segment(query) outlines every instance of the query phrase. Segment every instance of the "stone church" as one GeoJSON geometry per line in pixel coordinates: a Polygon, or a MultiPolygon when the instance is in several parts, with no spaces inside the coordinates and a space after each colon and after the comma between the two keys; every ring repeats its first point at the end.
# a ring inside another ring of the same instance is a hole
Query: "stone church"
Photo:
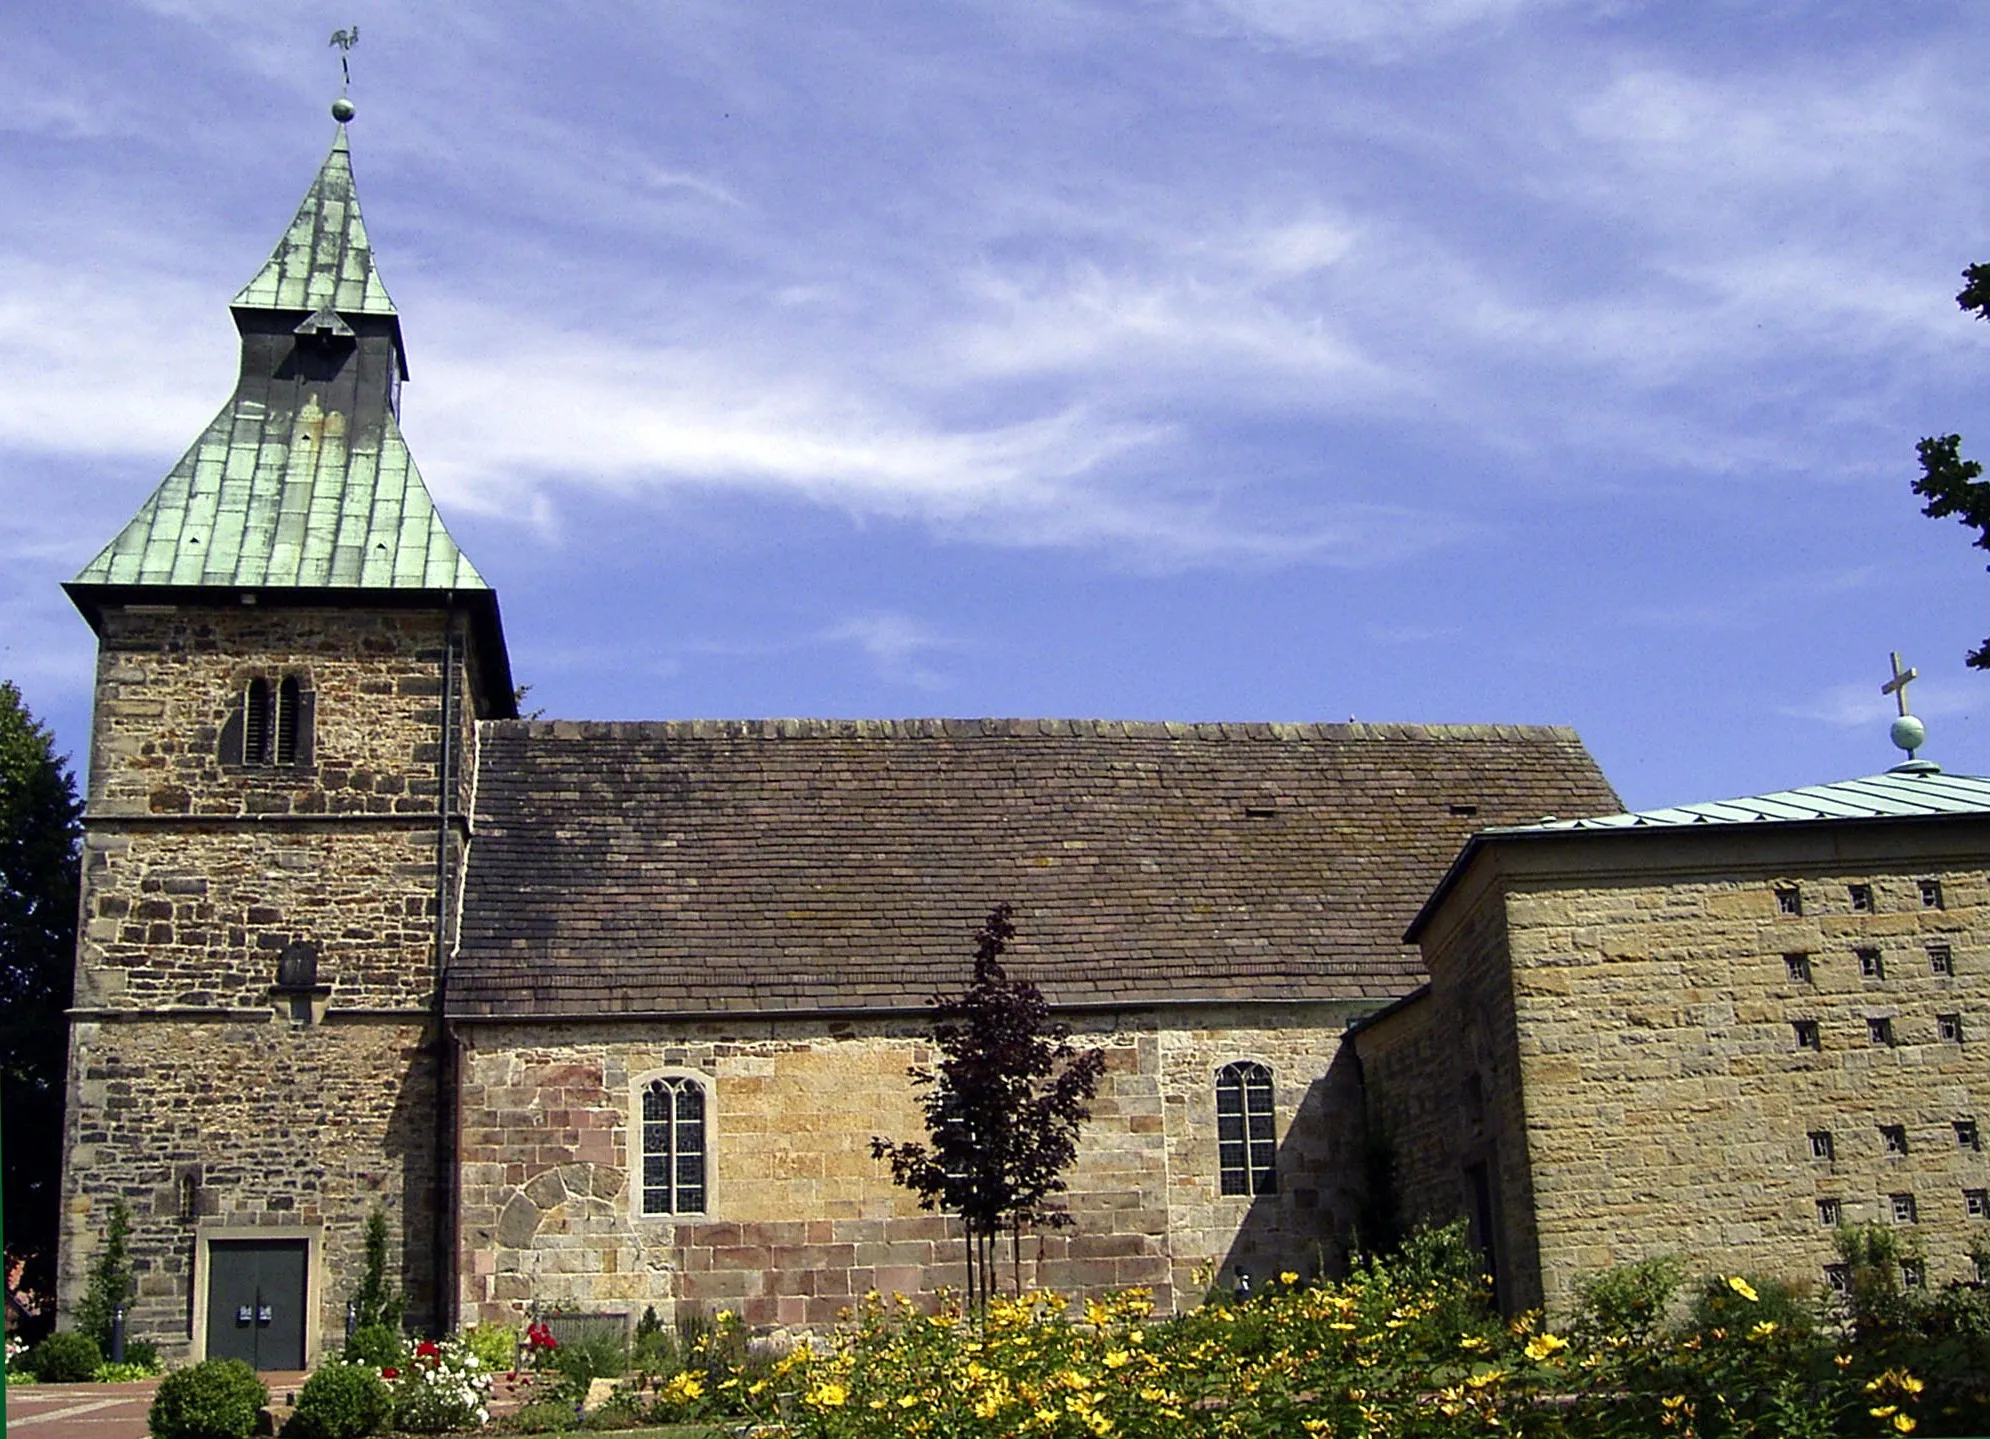
{"type": "Polygon", "coordinates": [[[894,1187],[870,1140],[920,1133],[910,1068],[929,1059],[930,1000],[963,984],[980,918],[1007,900],[1022,931],[1013,959],[1108,1065],[1067,1196],[1075,1224],[1023,1244],[1022,1281],[1076,1290],[1144,1284],[1166,1311],[1240,1275],[1330,1269],[1396,1186],[1407,1214],[1469,1217],[1511,1303],[1555,1302],[1572,1271],[1644,1252],[1780,1244],[1808,1216],[1792,1260],[1813,1266],[1826,1198],[1862,1215],[1954,1125],[1942,1183],[1913,1186],[1952,1268],[1977,1205],[1973,1113],[1990,1114],[1965,995],[1981,984],[1990,784],[1944,781],[1945,807],[1824,811],[1777,827],[1615,818],[1617,796],[1569,730],[1513,726],[1166,724],[1048,720],[545,722],[519,720],[497,597],[438,516],[397,425],[407,351],[361,219],[344,127],[267,263],[230,302],[242,347],[235,394],[125,527],[66,588],[99,640],[65,1152],[62,1304],[75,1304],[114,1200],[131,1208],[138,1291],[130,1325],[174,1356],[231,1354],[293,1368],[338,1344],[370,1213],[386,1215],[413,1323],[731,1308],[755,1326],[823,1324],[868,1289],[926,1295],[962,1281],[957,1230],[894,1187]],[[1880,1010],[1893,1017],[1885,1050],[1853,1045],[1880,1010]],[[1841,968],[1875,946],[1896,982],[1841,968]],[[1812,1164],[1801,1150],[1825,1129],[1838,1148],[1812,1164]]]}

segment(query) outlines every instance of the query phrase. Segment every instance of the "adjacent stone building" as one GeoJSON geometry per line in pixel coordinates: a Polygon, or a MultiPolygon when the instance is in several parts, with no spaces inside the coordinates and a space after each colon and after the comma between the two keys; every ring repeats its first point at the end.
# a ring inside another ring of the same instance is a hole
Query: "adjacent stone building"
{"type": "Polygon", "coordinates": [[[1990,949],[1990,782],[1911,761],[1876,777],[1739,800],[1487,831],[1474,836],[1409,928],[1428,964],[1429,984],[1359,1027],[1355,1042],[1376,1120],[1392,1141],[1404,1206],[1414,1215],[1470,1217],[1510,1305],[1565,1307],[1576,1275],[1669,1252],[1704,1270],[1732,1268],[1822,1284],[1844,1282],[1832,1240],[1841,1223],[1898,1224],[1911,1251],[1908,1283],[1978,1278],[1973,1252],[1990,1246],[1990,1163],[1978,1127],[1990,1121],[1990,1070],[1982,1051],[1990,949]]]}

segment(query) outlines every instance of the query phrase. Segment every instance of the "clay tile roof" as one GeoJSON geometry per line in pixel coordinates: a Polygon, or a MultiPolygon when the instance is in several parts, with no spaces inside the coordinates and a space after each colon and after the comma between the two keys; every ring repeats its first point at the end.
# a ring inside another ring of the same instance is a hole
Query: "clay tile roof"
{"type": "Polygon", "coordinates": [[[446,986],[448,1011],[458,1018],[914,1007],[965,979],[973,930],[996,901],[1011,901],[1021,933],[1014,964],[1061,1004],[1228,1000],[1391,1000],[1423,981],[1419,959],[1399,936],[1464,839],[1481,826],[1619,809],[1620,803],[1571,730],[1498,726],[1171,724],[1038,720],[822,721],[651,723],[496,722],[482,726],[476,815],[459,945],[446,986]]]}

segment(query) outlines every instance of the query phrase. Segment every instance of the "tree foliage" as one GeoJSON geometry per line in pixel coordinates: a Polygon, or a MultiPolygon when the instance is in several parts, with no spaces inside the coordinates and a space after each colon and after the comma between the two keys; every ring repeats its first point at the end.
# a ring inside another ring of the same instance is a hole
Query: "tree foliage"
{"type": "Polygon", "coordinates": [[[911,1076],[926,1092],[924,1103],[928,1143],[873,1140],[873,1155],[889,1161],[894,1182],[918,1194],[922,1208],[958,1214],[967,1233],[969,1293],[984,1301],[992,1288],[994,1239],[1006,1226],[1017,1238],[1025,1225],[1059,1227],[1072,1222],[1056,1198],[1067,1188],[1062,1176],[1075,1159],[1078,1136],[1104,1068],[1104,1052],[1073,1047],[1067,1026],[1050,1022],[1050,1006],[1033,983],[1009,978],[999,960],[1016,934],[1007,903],[995,907],[977,934],[973,974],[965,991],[956,998],[937,998],[933,1040],[942,1057],[936,1068],[912,1067],[911,1076]]]}
{"type": "Polygon", "coordinates": [[[4,1221],[9,1274],[21,1261],[20,1292],[51,1296],[59,1207],[59,1182],[67,1039],[65,1012],[71,1001],[77,917],[81,804],[65,760],[54,753],[52,734],[31,715],[14,684],[0,680],[0,1128],[4,1128],[4,1221]]]}
{"type": "MultiPolygon", "coordinates": [[[[1975,547],[1990,550],[1990,483],[1982,480],[1983,465],[1961,455],[1962,437],[1958,434],[1923,438],[1917,445],[1922,474],[1913,484],[1914,492],[1928,501],[1922,512],[1931,518],[1955,517],[1978,534],[1975,547]]],[[[1964,286],[1956,297],[1959,307],[1984,319],[1990,319],[1990,264],[1973,264],[1963,271],[1964,286]]],[[[1990,638],[1966,657],[1971,668],[1990,670],[1990,638]]]]}
{"type": "Polygon", "coordinates": [[[133,1269],[129,1250],[130,1210],[121,1196],[111,1202],[102,1245],[90,1264],[87,1289],[73,1318],[77,1331],[90,1336],[107,1356],[111,1351],[115,1310],[128,1304],[134,1292],[133,1269]]]}

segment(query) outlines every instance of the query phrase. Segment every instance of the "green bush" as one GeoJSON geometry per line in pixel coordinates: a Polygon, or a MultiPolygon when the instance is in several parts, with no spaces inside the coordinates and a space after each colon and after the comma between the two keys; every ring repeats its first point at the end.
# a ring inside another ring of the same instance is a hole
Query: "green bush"
{"type": "Polygon", "coordinates": [[[496,1373],[503,1373],[515,1369],[518,1333],[514,1325],[483,1323],[464,1331],[462,1338],[470,1350],[486,1368],[496,1373]]]}
{"type": "Polygon", "coordinates": [[[167,1375],[161,1382],[148,1416],[150,1432],[159,1439],[247,1439],[256,1429],[258,1413],[268,1402],[268,1391],[249,1364],[237,1359],[211,1359],[167,1375]]]}
{"type": "Polygon", "coordinates": [[[628,1348],[619,1336],[605,1329],[584,1329],[562,1341],[552,1353],[551,1364],[564,1378],[563,1391],[571,1389],[583,1395],[592,1379],[621,1377],[627,1372],[629,1360],[628,1348]]]}
{"type": "Polygon", "coordinates": [[[125,1363],[144,1367],[148,1374],[155,1375],[165,1372],[159,1357],[156,1344],[144,1338],[127,1337],[125,1345],[125,1363]]]}
{"type": "Polygon", "coordinates": [[[333,1363],[321,1368],[308,1379],[299,1395],[295,1411],[284,1427],[285,1439],[362,1439],[384,1425],[393,1414],[394,1402],[391,1390],[373,1369],[359,1364],[333,1363]]]}
{"type": "Polygon", "coordinates": [[[129,1362],[115,1363],[107,1361],[97,1367],[91,1376],[91,1382],[99,1384],[113,1384],[133,1382],[153,1377],[157,1371],[148,1365],[129,1362]]]}
{"type": "Polygon", "coordinates": [[[358,1327],[348,1341],[342,1356],[345,1363],[367,1365],[377,1369],[407,1367],[409,1354],[402,1336],[397,1330],[388,1326],[376,1324],[358,1327]]]}
{"type": "Polygon", "coordinates": [[[1663,1328],[1669,1307],[1684,1278],[1684,1268],[1675,1257],[1664,1255],[1578,1278],[1575,1285],[1576,1301],[1575,1333],[1592,1342],[1613,1335],[1642,1344],[1663,1328]]]}
{"type": "Polygon", "coordinates": [[[62,1331],[50,1335],[32,1348],[22,1361],[23,1367],[41,1381],[47,1383],[77,1383],[90,1381],[103,1360],[101,1351],[95,1340],[86,1333],[62,1331]]]}
{"type": "Polygon", "coordinates": [[[554,1400],[540,1400],[522,1406],[512,1415],[510,1427],[521,1433],[563,1432],[577,1427],[574,1405],[554,1400]]]}

